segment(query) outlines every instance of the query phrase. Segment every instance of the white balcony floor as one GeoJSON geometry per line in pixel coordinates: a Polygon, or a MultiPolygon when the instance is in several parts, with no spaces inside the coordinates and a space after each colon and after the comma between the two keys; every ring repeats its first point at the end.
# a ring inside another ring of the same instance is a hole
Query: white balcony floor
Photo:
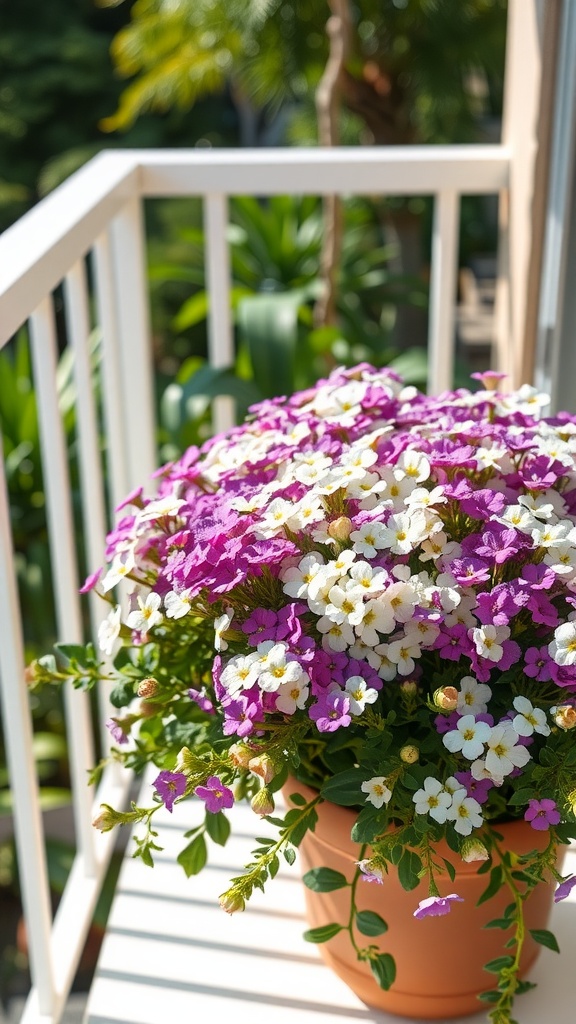
{"type": "MultiPolygon", "coordinates": [[[[199,807],[189,804],[175,807],[173,816],[162,812],[158,842],[165,847],[153,870],[130,858],[125,861],[88,1006],[85,1024],[179,1024],[187,1020],[220,1022],[229,1019],[238,1024],[294,1024],[298,1021],[340,1024],[398,1024],[401,1018],[372,1010],[362,1003],[323,963],[316,947],[304,941],[304,897],[297,867],[283,866],[264,896],[257,891],[246,912],[229,917],[218,907],[217,896],[228,887],[228,881],[249,859],[253,844],[254,815],[246,805],[236,807],[231,814],[236,835],[224,849],[212,846],[211,865],[198,876],[187,880],[176,858],[183,846],[182,833],[199,821],[199,807]]],[[[539,1024],[552,1017],[556,1024],[574,1024],[572,952],[576,946],[576,902],[565,901],[555,907],[551,926],[560,943],[561,956],[544,949],[531,975],[539,988],[517,999],[516,1011],[523,1024],[539,1024]]],[[[452,1024],[479,1024],[487,1018],[483,1011],[472,1017],[462,1018],[452,1024]]],[[[576,870],[576,851],[570,851],[565,872],[576,870]]],[[[266,834],[266,824],[257,827],[258,834],[266,834]]]]}

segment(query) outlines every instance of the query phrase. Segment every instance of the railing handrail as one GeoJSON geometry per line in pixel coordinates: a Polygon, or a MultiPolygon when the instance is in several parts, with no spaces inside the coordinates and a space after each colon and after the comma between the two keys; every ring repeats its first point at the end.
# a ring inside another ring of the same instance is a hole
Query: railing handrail
{"type": "Polygon", "coordinates": [[[103,151],[0,236],[0,348],[15,332],[42,300],[62,279],[73,264],[85,254],[101,231],[129,198],[203,195],[221,193],[225,195],[326,194],[434,195],[451,191],[459,194],[496,193],[508,187],[510,155],[505,145],[467,145],[453,146],[341,147],[330,149],[165,150],[133,150],[103,151]],[[323,168],[329,169],[330,174],[317,174],[323,168]]]}

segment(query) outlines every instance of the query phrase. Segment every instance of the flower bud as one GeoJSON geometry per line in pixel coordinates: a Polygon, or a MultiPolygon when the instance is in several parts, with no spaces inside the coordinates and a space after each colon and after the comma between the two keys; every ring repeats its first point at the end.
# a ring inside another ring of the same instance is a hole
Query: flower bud
{"type": "Polygon", "coordinates": [[[239,895],[232,892],[228,892],[219,897],[219,902],[221,907],[226,913],[231,914],[245,910],[245,900],[239,895]]]}
{"type": "Polygon", "coordinates": [[[277,773],[276,767],[270,757],[266,753],[249,759],[248,768],[253,774],[261,778],[266,785],[274,778],[277,773]]]}
{"type": "Polygon", "coordinates": [[[461,849],[461,858],[467,863],[478,861],[486,861],[489,857],[486,847],[482,841],[476,838],[469,837],[464,840],[461,849]]]}
{"type": "Polygon", "coordinates": [[[401,748],[399,754],[401,760],[407,764],[415,764],[419,759],[419,750],[414,744],[407,744],[401,748]]]}
{"type": "Polygon", "coordinates": [[[273,813],[275,806],[273,798],[266,787],[262,787],[253,798],[251,802],[251,807],[253,811],[261,817],[265,817],[273,813]]]}
{"type": "Polygon", "coordinates": [[[147,698],[155,696],[159,688],[159,684],[157,680],[151,676],[142,680],[139,684],[137,692],[139,697],[147,698]]]}
{"type": "Polygon", "coordinates": [[[576,725],[576,708],[572,705],[566,704],[555,707],[551,707],[550,712],[556,725],[565,731],[573,729],[576,725]]]}
{"type": "Polygon", "coordinates": [[[451,712],[456,709],[458,701],[458,692],[454,686],[444,686],[435,691],[433,699],[435,705],[443,711],[451,712]]]}
{"type": "Polygon", "coordinates": [[[92,823],[93,827],[102,832],[110,831],[118,822],[117,815],[109,805],[101,804],[99,812],[93,820],[92,823]]]}
{"type": "Polygon", "coordinates": [[[251,760],[253,759],[252,752],[249,747],[240,743],[234,743],[229,749],[228,753],[231,761],[234,767],[247,769],[251,760]]]}
{"type": "Polygon", "coordinates": [[[328,530],[329,536],[335,540],[342,542],[346,541],[349,539],[352,528],[352,522],[347,516],[341,516],[329,523],[328,530]]]}
{"type": "Polygon", "coordinates": [[[401,683],[400,688],[402,694],[409,697],[414,696],[418,693],[418,686],[415,680],[405,680],[401,683]]]}

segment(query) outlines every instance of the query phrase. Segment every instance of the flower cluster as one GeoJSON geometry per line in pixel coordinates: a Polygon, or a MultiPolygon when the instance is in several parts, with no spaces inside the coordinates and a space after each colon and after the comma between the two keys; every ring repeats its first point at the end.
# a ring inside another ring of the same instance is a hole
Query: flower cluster
{"type": "MultiPolygon", "coordinates": [[[[528,385],[510,395],[498,392],[498,375],[480,376],[479,388],[428,397],[403,384],[393,372],[365,366],[335,372],[312,390],[257,405],[245,423],[160,470],[158,495],[148,498],[139,489],[127,498],[108,541],[106,569],[86,582],[108,599],[123,580],[131,585],[128,607],[113,602],[98,636],[102,653],[115,657],[119,680],[112,697],[119,708],[140,696],[141,703],[110,723],[119,756],[129,765],[157,764],[156,799],[171,811],[174,801],[196,793],[206,803],[207,821],[244,796],[262,816],[274,812],[274,795],[290,774],[318,791],[318,797],[358,808],[358,832],[372,853],[357,866],[366,879],[384,883],[391,866],[391,840],[413,850],[412,874],[429,879],[429,895],[414,912],[417,917],[448,912],[459,895],[440,896],[437,880],[443,869],[433,850],[442,838],[465,860],[497,860],[494,826],[507,817],[523,817],[544,839],[523,874],[526,887],[549,875],[560,881],[560,897],[574,884],[556,873],[556,847],[572,834],[576,806],[576,474],[576,416],[541,417],[547,399],[528,385]]],[[[255,885],[261,885],[279,848],[289,854],[315,820],[313,805],[288,812],[273,855],[264,851],[221,900],[226,909],[240,909],[255,885]]],[[[149,820],[146,808],[124,816],[107,807],[102,820],[149,820]]],[[[502,1017],[515,990],[512,981],[498,1003],[502,1017]]],[[[516,895],[519,935],[523,894],[516,895]]]]}

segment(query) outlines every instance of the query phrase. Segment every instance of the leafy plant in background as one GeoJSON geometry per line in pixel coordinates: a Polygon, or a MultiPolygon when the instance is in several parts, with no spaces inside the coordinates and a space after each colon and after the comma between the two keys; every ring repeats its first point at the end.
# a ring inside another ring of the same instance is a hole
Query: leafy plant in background
{"type": "MultiPolygon", "coordinates": [[[[310,386],[318,375],[338,362],[349,365],[363,358],[380,365],[393,363],[398,354],[389,337],[396,305],[402,301],[425,307],[427,292],[420,280],[393,273],[389,267],[394,248],[384,243],[375,204],[361,198],[345,202],[346,225],[340,278],[339,327],[313,328],[312,305],[320,286],[318,271],[323,226],[321,206],[317,198],[280,196],[261,201],[251,196],[231,199],[231,222],[229,226],[232,278],[231,298],[237,338],[237,357],[233,373],[212,370],[204,364],[202,346],[179,369],[164,391],[160,406],[164,440],[176,449],[203,439],[210,398],[219,393],[229,393],[236,399],[240,418],[254,401],[310,386]]],[[[199,225],[176,229],[181,259],[153,261],[150,271],[158,302],[160,286],[176,281],[187,281],[193,291],[173,316],[172,329],[189,337],[192,346],[198,345],[197,328],[205,323],[210,299],[203,285],[204,235],[199,225]]],[[[421,351],[402,356],[402,370],[412,383],[426,383],[426,355],[421,351]]]]}

